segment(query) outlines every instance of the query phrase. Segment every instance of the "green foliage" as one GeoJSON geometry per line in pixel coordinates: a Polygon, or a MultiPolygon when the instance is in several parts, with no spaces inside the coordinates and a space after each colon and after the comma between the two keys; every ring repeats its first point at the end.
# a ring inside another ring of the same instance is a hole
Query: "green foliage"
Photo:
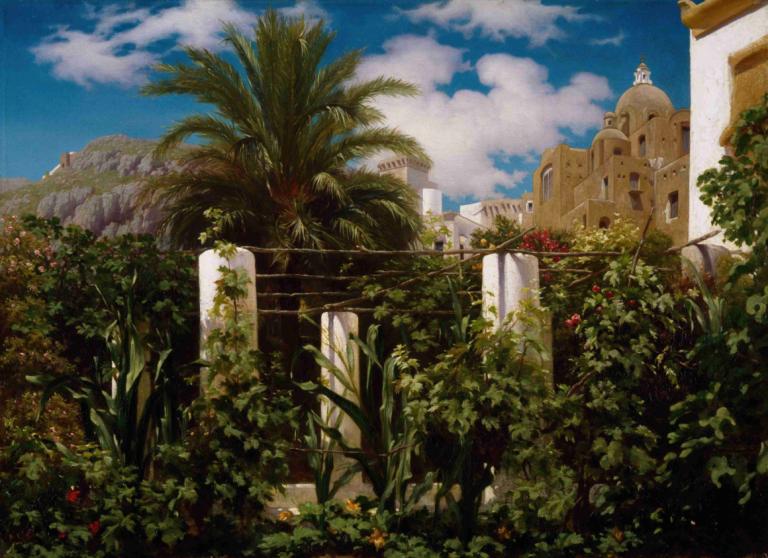
{"type": "Polygon", "coordinates": [[[309,384],[301,387],[317,392],[338,410],[329,412],[323,418],[315,416],[325,435],[338,444],[348,459],[354,460],[365,474],[379,500],[379,509],[409,511],[432,483],[432,475],[428,475],[409,495],[408,490],[412,485],[412,460],[417,451],[419,431],[407,412],[405,394],[399,388],[401,378],[416,366],[416,361],[409,358],[402,347],[396,348],[388,358],[383,359],[378,326],[370,326],[365,341],[353,335],[347,354],[339,355],[340,367],[315,347],[308,346],[318,365],[332,375],[343,388],[343,393],[338,393],[323,385],[309,384]],[[338,425],[342,411],[360,431],[365,446],[361,447],[354,441],[345,439],[338,425]],[[354,363],[356,350],[360,352],[365,365],[358,370],[354,363]]]}
{"type": "Polygon", "coordinates": [[[148,95],[186,94],[214,107],[214,113],[189,116],[174,124],[160,143],[159,154],[194,134],[204,140],[203,147],[188,154],[185,171],[154,182],[169,205],[166,224],[175,242],[189,245],[208,224],[203,214],[210,206],[225,210],[224,235],[230,241],[263,245],[318,247],[404,247],[414,240],[420,226],[413,190],[398,179],[362,168],[352,169],[348,163],[387,151],[429,160],[415,139],[382,125],[385,116],[373,105],[378,98],[417,94],[416,87],[400,80],[381,77],[369,81],[352,83],[363,53],[355,50],[328,61],[326,56],[334,35],[326,30],[323,23],[287,18],[270,9],[258,21],[252,41],[231,25],[224,26],[225,43],[235,52],[238,68],[222,56],[196,48],[184,49],[190,62],[155,67],[164,76],[142,89],[148,95]]]}
{"type": "Polygon", "coordinates": [[[477,319],[470,328],[456,327],[454,345],[438,357],[434,365],[402,378],[401,385],[409,400],[407,410],[426,435],[425,452],[436,473],[436,481],[441,484],[436,497],[438,506],[442,500],[462,542],[468,542],[474,534],[483,491],[492,484],[494,474],[503,464],[505,455],[528,446],[533,442],[532,436],[536,431],[536,412],[548,391],[547,375],[541,368],[543,350],[534,333],[541,317],[533,307],[525,313],[512,317],[510,322],[498,332],[492,332],[487,322],[477,319]],[[461,492],[457,500],[452,491],[455,484],[461,492]]]}

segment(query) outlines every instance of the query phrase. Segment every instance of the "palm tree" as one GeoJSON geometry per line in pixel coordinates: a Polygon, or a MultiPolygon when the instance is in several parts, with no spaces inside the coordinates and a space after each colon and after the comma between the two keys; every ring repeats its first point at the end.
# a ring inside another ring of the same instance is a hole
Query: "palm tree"
{"type": "Polygon", "coordinates": [[[162,64],[155,68],[167,76],[142,88],[145,95],[186,94],[214,107],[213,113],[192,115],[173,124],[161,140],[156,153],[161,155],[193,135],[204,139],[202,147],[187,151],[183,171],[153,182],[166,209],[164,228],[176,245],[191,245],[208,225],[204,212],[213,207],[224,212],[223,235],[234,242],[283,247],[335,247],[405,248],[414,240],[421,226],[412,189],[398,179],[351,165],[384,151],[429,160],[415,139],[383,125],[384,115],[372,104],[379,96],[417,95],[416,87],[401,80],[381,77],[365,82],[353,81],[363,53],[355,49],[323,65],[324,58],[335,34],[325,30],[322,21],[311,26],[302,18],[290,20],[271,9],[257,23],[253,42],[231,25],[224,26],[224,41],[234,52],[241,68],[235,67],[222,56],[203,49],[185,48],[190,63],[162,64]]]}

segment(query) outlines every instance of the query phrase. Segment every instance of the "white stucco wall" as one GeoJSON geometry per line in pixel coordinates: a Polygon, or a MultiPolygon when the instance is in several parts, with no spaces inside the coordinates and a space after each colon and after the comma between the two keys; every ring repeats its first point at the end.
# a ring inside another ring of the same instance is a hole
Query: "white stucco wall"
{"type": "Polygon", "coordinates": [[[434,216],[442,215],[443,211],[442,206],[442,193],[439,189],[431,188],[424,188],[421,190],[422,208],[422,215],[426,215],[430,213],[434,216]]]}
{"type": "MultiPolygon", "coordinates": [[[[728,59],[730,55],[746,47],[768,34],[768,5],[744,15],[716,30],[697,39],[691,35],[691,131],[689,221],[689,239],[709,233],[713,228],[710,219],[709,210],[700,200],[696,183],[699,175],[705,170],[717,166],[725,151],[720,145],[720,137],[730,121],[731,107],[732,74],[728,59]]],[[[723,242],[719,237],[709,242],[723,242]]]]}

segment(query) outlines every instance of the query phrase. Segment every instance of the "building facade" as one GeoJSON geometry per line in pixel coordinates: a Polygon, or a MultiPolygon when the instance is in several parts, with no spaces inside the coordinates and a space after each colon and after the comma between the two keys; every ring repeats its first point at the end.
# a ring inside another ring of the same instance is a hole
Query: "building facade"
{"type": "Polygon", "coordinates": [[[430,166],[424,162],[410,157],[398,156],[383,160],[378,165],[379,173],[395,176],[411,186],[419,195],[422,214],[429,225],[444,231],[435,242],[436,249],[461,249],[469,247],[472,233],[479,228],[491,228],[497,216],[504,216],[517,222],[523,226],[528,226],[532,221],[533,208],[531,199],[493,199],[461,205],[458,212],[453,211],[443,212],[443,195],[437,184],[429,179],[430,166]]]}
{"type": "Polygon", "coordinates": [[[651,227],[670,235],[677,244],[688,239],[688,197],[691,115],[688,109],[676,109],[665,92],[653,84],[649,67],[642,61],[635,71],[633,84],[620,98],[614,111],[605,114],[602,129],[595,135],[589,148],[576,148],[563,144],[544,151],[540,164],[534,174],[532,196],[523,199],[525,205],[532,208],[531,223],[537,227],[556,229],[572,229],[580,227],[608,227],[619,216],[633,220],[643,227],[650,216],[651,227]]]}
{"type": "MultiPolygon", "coordinates": [[[[697,177],[707,169],[718,166],[719,161],[726,152],[737,120],[744,110],[759,103],[768,91],[768,3],[763,0],[707,0],[697,3],[687,0],[679,0],[682,23],[690,29],[692,133],[691,138],[689,233],[691,240],[713,231],[709,209],[701,202],[697,186],[697,177]]],[[[723,243],[722,238],[712,238],[710,243],[723,243]]]]}

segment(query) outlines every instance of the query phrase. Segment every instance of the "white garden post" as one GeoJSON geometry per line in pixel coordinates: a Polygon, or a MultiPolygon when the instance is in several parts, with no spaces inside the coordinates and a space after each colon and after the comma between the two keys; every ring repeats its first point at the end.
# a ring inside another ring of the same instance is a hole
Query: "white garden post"
{"type": "Polygon", "coordinates": [[[500,329],[509,315],[520,310],[527,303],[539,307],[539,269],[538,260],[535,256],[524,254],[496,253],[483,256],[482,270],[483,317],[491,322],[496,330],[500,329]]]}
{"type": "MultiPolygon", "coordinates": [[[[700,243],[683,248],[681,253],[682,257],[690,261],[695,269],[701,274],[706,274],[714,278],[718,278],[718,267],[721,260],[727,257],[731,254],[730,250],[726,247],[721,245],[706,243],[700,243]]],[[[690,272],[684,265],[683,271],[686,275],[690,272]]]]}
{"type": "MultiPolygon", "coordinates": [[[[200,347],[200,355],[202,360],[206,359],[205,345],[210,333],[222,326],[220,319],[211,316],[217,288],[216,282],[221,278],[220,267],[226,267],[233,269],[244,269],[248,276],[247,293],[246,297],[238,302],[242,310],[242,316],[252,324],[251,331],[250,346],[254,349],[258,347],[258,337],[255,256],[249,251],[242,248],[237,248],[235,254],[229,258],[224,258],[212,249],[206,250],[199,257],[200,347]]],[[[206,374],[204,369],[201,373],[201,386],[205,386],[206,374]]]]}
{"type": "MultiPolygon", "coordinates": [[[[499,330],[510,314],[519,312],[528,306],[540,309],[539,286],[539,260],[534,255],[510,253],[495,253],[483,257],[482,270],[483,317],[493,324],[494,330],[499,330]]],[[[531,332],[543,347],[545,352],[541,363],[544,368],[552,372],[552,332],[551,317],[545,312],[538,332],[531,332]]],[[[519,333],[525,333],[525,325],[518,320],[514,322],[513,330],[519,333]]]]}
{"type": "MultiPolygon", "coordinates": [[[[340,380],[331,370],[324,367],[321,371],[321,378],[324,385],[337,394],[356,401],[359,390],[359,350],[357,345],[351,340],[351,336],[359,334],[359,323],[358,316],[352,312],[324,312],[321,316],[321,353],[338,369],[345,381],[340,380]]],[[[321,398],[321,416],[325,422],[332,425],[338,424],[339,430],[347,443],[352,446],[359,447],[361,443],[360,430],[349,417],[342,412],[326,398],[321,398]]]]}

